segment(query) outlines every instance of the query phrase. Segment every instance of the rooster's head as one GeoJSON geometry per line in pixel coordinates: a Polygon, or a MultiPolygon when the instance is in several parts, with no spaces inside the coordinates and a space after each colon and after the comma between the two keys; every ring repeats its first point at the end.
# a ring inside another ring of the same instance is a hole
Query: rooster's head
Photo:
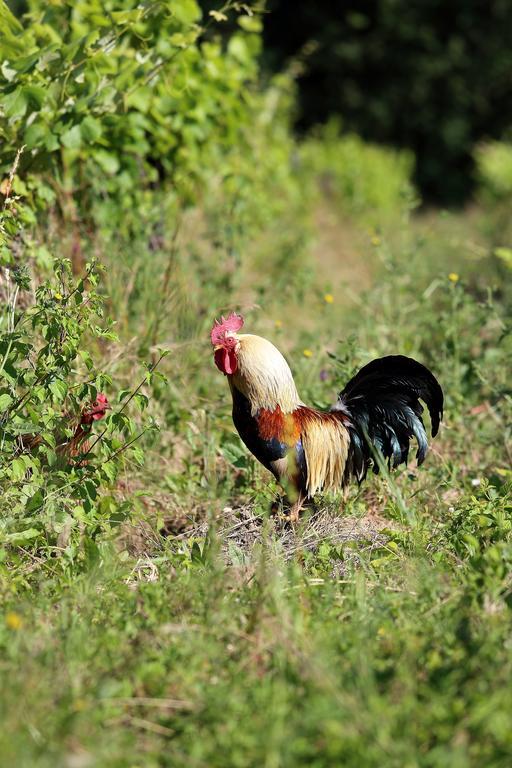
{"type": "Polygon", "coordinates": [[[237,347],[239,344],[237,333],[242,327],[244,323],[243,317],[235,313],[231,313],[227,318],[222,317],[214,322],[211,332],[210,338],[214,349],[214,357],[216,365],[222,373],[231,375],[235,373],[238,367],[237,354],[237,347]]]}

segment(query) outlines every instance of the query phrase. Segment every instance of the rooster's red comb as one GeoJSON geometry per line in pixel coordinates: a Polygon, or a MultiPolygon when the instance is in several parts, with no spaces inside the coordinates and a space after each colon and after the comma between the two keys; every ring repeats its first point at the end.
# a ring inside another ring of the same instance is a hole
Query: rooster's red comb
{"type": "Polygon", "coordinates": [[[211,332],[211,342],[213,346],[223,343],[227,332],[235,333],[241,329],[244,324],[244,320],[242,316],[232,312],[227,318],[227,319],[221,316],[220,320],[215,320],[211,332]]]}

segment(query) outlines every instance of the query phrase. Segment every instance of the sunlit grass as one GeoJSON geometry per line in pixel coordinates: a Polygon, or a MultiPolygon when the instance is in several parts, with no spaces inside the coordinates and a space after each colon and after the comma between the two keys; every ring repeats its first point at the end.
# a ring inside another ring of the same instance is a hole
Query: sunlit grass
{"type": "MultiPolygon", "coordinates": [[[[510,345],[503,303],[484,299],[486,284],[493,282],[492,264],[483,260],[469,278],[462,261],[429,266],[424,254],[444,250],[446,231],[438,236],[433,225],[417,251],[411,245],[423,224],[412,222],[398,247],[395,232],[368,246],[383,251],[372,267],[372,287],[358,291],[358,306],[350,308],[340,300],[347,265],[329,269],[330,293],[321,293],[322,266],[305,247],[300,266],[316,280],[310,291],[289,275],[293,291],[280,291],[289,276],[284,261],[278,292],[235,283],[222,288],[196,283],[195,270],[216,280],[217,261],[207,250],[192,263],[183,244],[177,268],[197,289],[154,301],[161,286],[151,275],[163,254],[148,264],[142,249],[131,258],[132,297],[112,292],[111,311],[123,318],[120,330],[128,353],[109,362],[118,380],[130,377],[132,362],[151,353],[142,342],[162,305],[170,309],[160,323],[161,342],[172,350],[163,365],[171,383],[154,388],[149,408],[162,423],[161,435],[145,444],[146,468],[128,470],[117,492],[129,496],[139,491],[138,512],[111,543],[101,542],[86,551],[80,575],[33,555],[1,581],[4,607],[0,622],[2,697],[1,755],[9,766],[171,766],[424,765],[506,765],[510,751],[509,575],[512,559],[509,480],[510,410],[506,361],[510,345]],[[286,351],[303,397],[327,406],[354,370],[374,355],[408,353],[430,365],[446,389],[445,424],[424,466],[369,480],[360,490],[353,488],[347,500],[320,499],[294,533],[268,518],[275,485],[246,452],[232,428],[228,387],[212,363],[206,330],[219,309],[240,308],[239,290],[255,292],[259,301],[245,310],[248,329],[265,334],[286,351]],[[298,304],[307,318],[295,317],[298,304]]],[[[108,265],[113,286],[122,267],[114,260],[108,265]]],[[[250,252],[244,270],[251,272],[250,252]]]]}

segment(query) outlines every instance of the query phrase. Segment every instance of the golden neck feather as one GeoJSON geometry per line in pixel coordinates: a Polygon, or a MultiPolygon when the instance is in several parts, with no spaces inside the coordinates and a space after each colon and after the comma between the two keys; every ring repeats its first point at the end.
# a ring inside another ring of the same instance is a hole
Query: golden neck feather
{"type": "Polygon", "coordinates": [[[261,409],[275,410],[278,405],[284,413],[290,413],[303,404],[300,399],[295,385],[291,371],[284,357],[272,343],[261,337],[249,334],[241,334],[236,336],[239,342],[236,351],[238,366],[236,373],[231,377],[231,382],[250,402],[253,415],[261,409]]]}

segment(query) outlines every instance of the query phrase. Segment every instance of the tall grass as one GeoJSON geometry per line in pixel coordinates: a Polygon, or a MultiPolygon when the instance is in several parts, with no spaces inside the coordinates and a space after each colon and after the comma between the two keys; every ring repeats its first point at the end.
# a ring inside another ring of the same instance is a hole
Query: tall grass
{"type": "MultiPolygon", "coordinates": [[[[115,474],[93,463],[61,470],[77,492],[89,488],[87,504],[64,499],[49,525],[31,509],[37,540],[0,540],[0,762],[28,768],[236,766],[509,766],[512,754],[510,631],[512,544],[512,429],[510,280],[506,259],[496,255],[496,247],[509,248],[506,232],[484,202],[459,215],[416,210],[410,156],[372,147],[329,126],[298,145],[289,131],[294,86],[288,74],[262,86],[257,79],[257,21],[243,10],[243,29],[223,54],[222,41],[200,38],[197,4],[186,2],[164,18],[194,34],[176,76],[208,71],[172,97],[209,104],[213,113],[169,107],[165,81],[153,95],[179,123],[183,165],[173,169],[170,151],[164,161],[172,179],[135,188],[107,162],[106,175],[88,177],[90,206],[70,223],[50,194],[43,218],[29,203],[35,187],[18,175],[11,199],[3,200],[0,238],[2,270],[19,281],[18,315],[5,303],[2,355],[9,353],[13,317],[22,318],[31,355],[19,358],[6,388],[25,381],[32,422],[66,427],[65,404],[70,398],[76,408],[101,385],[116,405],[107,439],[116,457],[115,474]],[[354,371],[375,356],[399,353],[414,356],[434,370],[446,393],[445,421],[424,465],[386,471],[351,489],[347,498],[320,496],[295,529],[285,527],[268,513],[278,487],[241,444],[232,424],[229,389],[213,363],[207,334],[215,316],[231,308],[244,312],[247,330],[269,337],[287,354],[303,401],[328,407],[354,371]],[[30,385],[31,360],[46,359],[48,324],[62,346],[68,326],[75,338],[60,388],[53,382],[65,369],[54,360],[39,404],[30,385]],[[96,287],[71,275],[67,258],[75,245],[106,267],[96,287]],[[66,273],[66,293],[48,275],[55,260],[66,273]],[[161,429],[143,432],[134,405],[161,429]],[[228,115],[217,96],[226,90],[236,106],[228,115]],[[37,316],[49,322],[31,325],[34,288],[38,288],[37,316]],[[91,299],[114,325],[88,314],[91,299]],[[137,435],[136,450],[124,453],[117,429],[127,442],[137,435]],[[94,488],[85,481],[97,468],[103,472],[94,488]]],[[[22,466],[19,482],[62,483],[50,458],[22,466]]],[[[46,24],[23,31],[34,46],[53,16],[68,12],[74,36],[78,10],[70,5],[45,7],[32,3],[46,24]]],[[[138,36],[141,9],[113,20],[134,47],[148,43],[138,36]]],[[[30,127],[11,98],[11,135],[22,137],[30,127]]],[[[150,139],[173,143],[157,113],[150,139]]],[[[113,147],[113,157],[138,172],[122,141],[113,147]]],[[[63,153],[79,176],[83,144],[63,153]]],[[[44,77],[44,70],[23,70],[21,88],[44,77]]],[[[13,503],[0,516],[14,526],[21,521],[13,503]]],[[[2,436],[3,468],[12,473],[13,458],[2,436]]],[[[145,102],[130,105],[136,131],[145,102]]],[[[143,20],[157,40],[161,30],[152,17],[143,20]]],[[[137,63],[128,44],[114,53],[137,63]]],[[[106,157],[97,145],[85,167],[106,157]]],[[[111,124],[132,125],[117,111],[111,124]]],[[[118,84],[111,59],[100,59],[118,84]]]]}

